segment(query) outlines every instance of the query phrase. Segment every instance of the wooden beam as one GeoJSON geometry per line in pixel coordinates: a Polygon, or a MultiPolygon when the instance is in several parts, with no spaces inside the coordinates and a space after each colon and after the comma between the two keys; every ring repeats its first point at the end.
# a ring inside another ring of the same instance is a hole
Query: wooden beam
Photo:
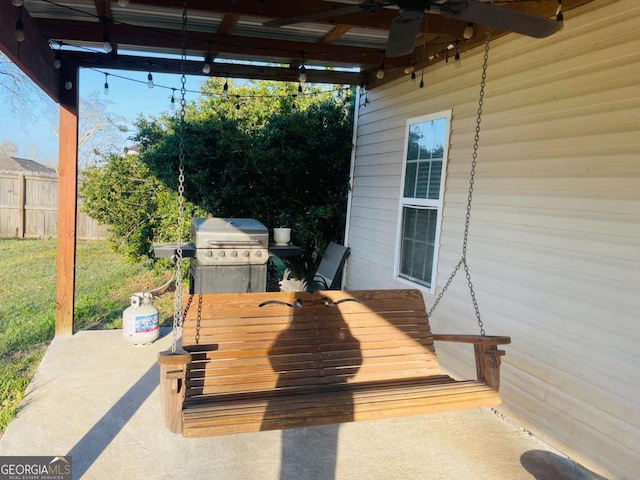
{"type": "Polygon", "coordinates": [[[217,31],[218,34],[231,34],[240,17],[238,14],[225,14],[221,23],[217,31]]]}
{"type": "Polygon", "coordinates": [[[77,168],[78,137],[79,71],[77,67],[64,66],[61,75],[61,90],[59,123],[58,214],[57,260],[55,322],[55,336],[73,335],[74,331],[74,303],[76,240],[77,180],[78,173],[77,168]],[[64,85],[66,81],[71,81],[71,89],[66,89],[64,85]]]}
{"type": "MultiPolygon", "coordinates": [[[[305,58],[309,61],[327,62],[336,66],[354,66],[380,64],[380,49],[339,45],[331,45],[329,49],[325,43],[292,41],[193,31],[188,34],[187,50],[206,53],[210,41],[217,53],[223,53],[232,57],[248,59],[258,61],[262,58],[272,59],[297,57],[301,51],[305,51],[305,58]]],[[[119,44],[123,49],[125,45],[165,50],[167,52],[180,52],[182,45],[181,33],[175,30],[165,29],[148,29],[124,25],[114,24],[109,26],[109,34],[111,41],[119,44]]],[[[41,23],[42,33],[49,38],[63,39],[69,42],[89,42],[102,43],[103,30],[93,22],[55,19],[41,23]]],[[[389,64],[397,64],[397,59],[388,59],[389,64]]]]}
{"type": "MultiPolygon", "coordinates": [[[[68,52],[62,52],[61,57],[64,63],[90,68],[148,72],[151,68],[153,72],[177,74],[181,74],[181,59],[173,59],[118,55],[96,54],[88,52],[68,52]]],[[[211,66],[210,76],[260,80],[272,80],[298,82],[299,71],[293,68],[213,62],[211,66]]],[[[317,83],[359,85],[362,79],[360,72],[350,72],[330,70],[319,70],[308,68],[307,73],[308,83],[317,83]]],[[[202,76],[202,61],[186,61],[185,66],[185,74],[202,76]]]]}
{"type": "Polygon", "coordinates": [[[336,25],[333,29],[326,34],[320,41],[320,43],[330,44],[334,42],[341,37],[347,33],[352,27],[348,25],[336,25]]]}
{"type": "Polygon", "coordinates": [[[110,0],[94,0],[95,7],[96,9],[96,13],[100,18],[105,19],[112,20],[111,4],[110,0]]]}
{"type": "Polygon", "coordinates": [[[8,1],[1,1],[0,6],[0,50],[49,96],[57,103],[58,99],[59,71],[53,68],[54,54],[45,38],[41,34],[38,28],[26,9],[22,7],[22,20],[24,27],[24,42],[17,42],[15,38],[16,23],[19,17],[19,9],[15,7],[8,1]]]}

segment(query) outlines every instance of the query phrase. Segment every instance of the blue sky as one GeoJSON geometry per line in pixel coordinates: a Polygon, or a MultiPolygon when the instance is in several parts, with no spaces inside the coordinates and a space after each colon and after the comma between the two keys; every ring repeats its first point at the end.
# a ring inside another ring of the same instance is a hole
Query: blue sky
{"type": "MultiPolygon", "coordinates": [[[[171,88],[176,88],[175,99],[178,107],[181,83],[179,75],[153,74],[155,87],[151,89],[147,86],[147,72],[108,71],[109,95],[104,97],[105,74],[101,71],[82,69],[80,73],[80,97],[85,98],[93,92],[98,92],[108,103],[108,111],[125,119],[129,127],[140,114],[145,116],[156,115],[170,109],[171,88]]],[[[9,108],[5,98],[0,97],[0,143],[8,140],[19,147],[19,156],[29,158],[36,156],[35,160],[54,167],[57,163],[58,140],[54,130],[58,115],[58,105],[48,98],[32,98],[30,108],[34,113],[32,121],[20,117],[9,108]]],[[[198,91],[205,77],[187,77],[187,90],[198,91]]],[[[194,93],[187,93],[187,101],[192,100],[198,96],[194,93]]],[[[2,90],[0,95],[6,95],[2,90]]]]}

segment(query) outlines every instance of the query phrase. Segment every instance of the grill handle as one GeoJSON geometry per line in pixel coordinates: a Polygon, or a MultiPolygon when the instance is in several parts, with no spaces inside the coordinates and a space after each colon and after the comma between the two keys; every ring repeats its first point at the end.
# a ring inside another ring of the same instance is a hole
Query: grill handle
{"type": "Polygon", "coordinates": [[[249,246],[258,245],[262,245],[262,242],[259,240],[243,240],[235,241],[213,240],[208,240],[206,244],[213,246],[221,246],[228,245],[231,247],[248,245],[249,246]]]}

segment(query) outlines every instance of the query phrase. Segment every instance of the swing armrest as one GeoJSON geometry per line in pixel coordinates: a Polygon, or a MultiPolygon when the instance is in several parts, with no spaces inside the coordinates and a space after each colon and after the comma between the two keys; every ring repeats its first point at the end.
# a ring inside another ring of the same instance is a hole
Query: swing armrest
{"type": "Polygon", "coordinates": [[[506,336],[471,335],[461,334],[433,334],[432,336],[435,341],[447,341],[463,343],[468,343],[488,345],[502,345],[511,343],[511,338],[506,336]]]}
{"type": "Polygon", "coordinates": [[[501,357],[505,354],[505,350],[498,350],[497,345],[511,344],[511,338],[504,336],[461,335],[451,334],[433,334],[432,336],[435,341],[448,341],[464,343],[472,343],[474,347],[476,365],[477,379],[485,382],[497,391],[499,390],[500,382],[500,369],[501,357]]]}
{"type": "Polygon", "coordinates": [[[191,360],[191,354],[183,350],[177,350],[175,354],[170,351],[160,352],[158,355],[158,361],[160,368],[160,388],[161,406],[164,416],[165,424],[170,431],[174,433],[182,433],[182,408],[184,397],[185,381],[187,365],[191,360]]]}

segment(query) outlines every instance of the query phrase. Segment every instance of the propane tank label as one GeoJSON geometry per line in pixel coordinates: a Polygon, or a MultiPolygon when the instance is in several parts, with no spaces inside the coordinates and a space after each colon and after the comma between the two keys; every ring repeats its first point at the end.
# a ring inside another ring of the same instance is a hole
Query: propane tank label
{"type": "Polygon", "coordinates": [[[149,315],[137,316],[134,319],[134,329],[135,333],[145,333],[152,332],[159,329],[159,325],[158,323],[159,317],[159,313],[154,313],[149,315]]]}

